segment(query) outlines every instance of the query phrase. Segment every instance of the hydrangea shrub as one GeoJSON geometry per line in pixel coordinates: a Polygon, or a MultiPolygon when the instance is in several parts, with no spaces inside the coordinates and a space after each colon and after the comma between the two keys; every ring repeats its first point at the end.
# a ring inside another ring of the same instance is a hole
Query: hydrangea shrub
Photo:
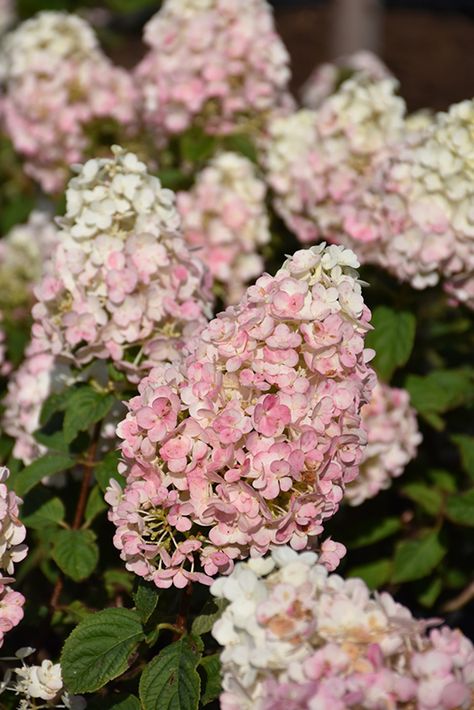
{"type": "Polygon", "coordinates": [[[5,198],[0,215],[0,622],[1,709],[197,710],[201,708],[313,710],[373,709],[470,710],[474,701],[472,629],[474,528],[473,210],[474,111],[470,98],[438,112],[409,113],[395,75],[376,57],[365,51],[316,68],[296,100],[289,91],[290,61],[266,0],[165,0],[143,28],[143,52],[135,67],[119,67],[107,54],[126,55],[128,39],[114,34],[118,8],[42,11],[20,23],[10,2],[0,5],[0,177],[5,198]]]}

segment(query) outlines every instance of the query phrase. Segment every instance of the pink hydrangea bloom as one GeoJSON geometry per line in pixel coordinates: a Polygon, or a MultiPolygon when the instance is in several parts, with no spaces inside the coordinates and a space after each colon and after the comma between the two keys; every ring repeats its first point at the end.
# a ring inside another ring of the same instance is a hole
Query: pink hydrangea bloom
{"type": "Polygon", "coordinates": [[[130,76],[125,70],[114,66],[101,51],[91,27],[80,17],[60,12],[42,12],[21,25],[6,37],[0,58],[4,88],[2,103],[2,117],[4,128],[15,148],[25,158],[25,171],[40,183],[45,192],[56,192],[62,189],[69,172],[69,165],[81,160],[89,146],[88,127],[96,120],[111,119],[126,127],[135,123],[136,90],[130,76]]]}
{"type": "Polygon", "coordinates": [[[0,569],[6,572],[10,575],[14,572],[14,564],[22,560],[26,555],[27,551],[27,547],[24,543],[26,535],[26,530],[24,526],[18,518],[19,513],[18,506],[22,502],[13,491],[9,491],[6,484],[9,474],[8,468],[2,467],[0,469],[0,569]]]}
{"type": "Polygon", "coordinates": [[[351,505],[359,505],[365,500],[373,497],[381,490],[389,487],[393,478],[401,475],[407,465],[416,455],[417,448],[422,439],[418,426],[415,411],[410,405],[410,399],[407,391],[380,383],[374,388],[370,402],[363,406],[361,412],[363,426],[367,432],[368,443],[365,449],[358,477],[346,487],[346,500],[351,505]]]}
{"type": "Polygon", "coordinates": [[[24,615],[23,608],[25,601],[25,597],[20,593],[13,590],[7,584],[13,580],[0,577],[0,648],[3,644],[5,634],[20,623],[24,615]]]}
{"type": "Polygon", "coordinates": [[[332,63],[327,62],[317,66],[303,86],[301,91],[302,105],[310,109],[317,109],[331,94],[335,93],[344,81],[356,74],[365,74],[371,79],[377,81],[392,77],[392,74],[386,65],[372,52],[365,50],[360,50],[350,55],[340,57],[332,63]]]}
{"type": "Polygon", "coordinates": [[[183,342],[198,325],[205,322],[211,301],[207,272],[198,258],[190,253],[179,231],[179,217],[174,207],[174,193],[162,188],[158,179],[148,174],[146,167],[134,154],[115,148],[115,159],[91,160],[78,168],[79,174],[70,181],[66,194],[67,204],[66,216],[60,222],[59,244],[51,271],[36,290],[38,302],[33,309],[35,320],[33,334],[46,351],[80,365],[90,362],[94,358],[109,359],[132,374],[148,363],[177,357],[183,342]],[[130,353],[132,348],[139,350],[138,354],[130,353]]]}
{"type": "MultiPolygon", "coordinates": [[[[271,122],[268,135],[262,143],[263,159],[269,183],[275,194],[274,204],[277,211],[302,242],[311,242],[320,237],[337,241],[348,228],[346,214],[351,215],[354,210],[352,205],[360,203],[360,194],[374,169],[374,165],[390,145],[399,141],[403,127],[404,103],[396,94],[397,84],[391,77],[375,82],[362,73],[344,82],[338,92],[329,97],[317,111],[301,110],[287,117],[279,117],[271,122]]],[[[365,225],[361,225],[357,238],[360,243],[371,242],[377,235],[365,225]]]]}
{"type": "Polygon", "coordinates": [[[247,284],[263,272],[263,260],[259,252],[260,248],[270,240],[269,220],[265,204],[266,186],[257,176],[255,167],[248,159],[233,153],[223,153],[213,160],[197,177],[196,184],[190,191],[177,193],[177,206],[182,218],[183,234],[190,248],[197,248],[197,254],[208,267],[214,279],[219,285],[219,292],[226,304],[236,303],[241,297],[247,284]]]}
{"type": "Polygon", "coordinates": [[[227,133],[233,130],[245,128],[246,124],[265,117],[274,110],[293,105],[287,89],[290,75],[288,54],[274,27],[271,6],[264,0],[248,0],[243,4],[238,0],[165,0],[161,9],[145,26],[144,39],[151,49],[136,69],[135,76],[141,92],[145,122],[167,135],[181,133],[196,121],[209,133],[227,133]]]}
{"type": "Polygon", "coordinates": [[[214,625],[212,633],[223,648],[221,655],[223,690],[220,700],[222,710],[342,710],[349,708],[425,710],[469,710],[474,700],[474,648],[471,642],[458,631],[445,626],[427,632],[438,620],[416,621],[407,608],[398,603],[387,593],[372,595],[361,579],[344,579],[328,572],[314,553],[298,553],[288,547],[272,548],[271,556],[237,564],[230,576],[220,578],[211,586],[211,593],[229,602],[221,617],[214,625]]]}
{"type": "MultiPolygon", "coordinates": [[[[323,531],[324,521],[337,511],[347,482],[356,477],[366,437],[360,427],[360,406],[369,398],[374,376],[366,364],[373,352],[364,350],[364,337],[369,327],[369,310],[364,306],[353,253],[336,246],[322,246],[295,253],[274,277],[263,275],[240,302],[215,318],[188,346],[191,354],[178,365],[157,367],[139,384],[139,394],[129,402],[129,413],[116,431],[123,440],[124,470],[128,483],[123,491],[114,483],[105,496],[111,506],[110,518],[117,527],[114,541],[129,569],[160,586],[184,586],[184,578],[202,580],[201,569],[209,577],[231,571],[235,559],[264,555],[271,544],[289,544],[296,549],[304,549],[323,531]]],[[[333,560],[338,548],[327,549],[333,560]]]]}
{"type": "Polygon", "coordinates": [[[25,600],[21,594],[12,590],[8,585],[14,581],[10,576],[14,571],[14,565],[26,557],[27,547],[24,543],[26,535],[26,529],[18,518],[19,512],[18,506],[22,502],[13,491],[9,491],[6,484],[9,474],[8,468],[0,467],[0,646],[2,645],[4,635],[20,622],[23,616],[23,607],[25,600]],[[2,572],[6,572],[8,576],[3,576],[2,572]]]}
{"type": "Polygon", "coordinates": [[[42,344],[34,338],[26,349],[24,361],[9,380],[7,393],[4,400],[5,409],[2,419],[2,425],[4,429],[15,441],[13,449],[13,456],[27,465],[44,453],[46,448],[39,444],[33,436],[34,432],[39,428],[39,419],[41,410],[44,403],[56,386],[63,385],[69,368],[64,366],[55,365],[55,358],[51,353],[45,352],[42,344]]]}

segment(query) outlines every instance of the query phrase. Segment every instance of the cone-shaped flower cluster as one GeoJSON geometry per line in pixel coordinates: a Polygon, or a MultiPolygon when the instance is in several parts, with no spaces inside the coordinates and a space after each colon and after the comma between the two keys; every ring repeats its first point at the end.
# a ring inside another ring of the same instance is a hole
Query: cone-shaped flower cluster
{"type": "Polygon", "coordinates": [[[190,248],[197,248],[197,254],[208,267],[214,279],[219,285],[224,303],[229,304],[238,302],[242,296],[246,285],[263,272],[263,261],[258,249],[270,241],[269,220],[265,203],[266,188],[264,182],[257,177],[255,167],[248,159],[233,153],[224,153],[217,157],[198,176],[194,188],[188,192],[177,193],[177,206],[182,218],[184,236],[190,248]]]}
{"type": "Polygon", "coordinates": [[[210,589],[213,594],[230,602],[214,626],[213,635],[224,648],[221,657],[224,691],[220,698],[222,710],[343,710],[349,708],[374,710],[402,708],[409,710],[469,710],[474,700],[474,648],[471,642],[458,631],[443,627],[427,632],[427,628],[439,622],[416,621],[406,607],[399,604],[386,592],[373,597],[361,579],[343,579],[336,574],[329,575],[325,567],[317,563],[317,555],[309,552],[299,554],[286,547],[272,550],[271,557],[238,564],[231,575],[217,580],[210,589]]]}
{"type": "Polygon", "coordinates": [[[61,190],[68,175],[69,165],[82,159],[89,144],[88,129],[94,121],[112,119],[124,126],[131,125],[135,119],[135,89],[131,78],[125,70],[113,66],[100,49],[92,28],[82,19],[77,16],[59,12],[43,12],[25,22],[5,38],[0,58],[0,76],[3,83],[3,92],[1,112],[4,126],[16,149],[25,159],[25,171],[42,185],[44,192],[55,192],[61,190]]]}
{"type": "Polygon", "coordinates": [[[181,133],[196,121],[208,133],[224,133],[245,127],[247,123],[265,118],[269,112],[292,104],[288,91],[289,71],[289,56],[274,28],[271,7],[265,0],[246,0],[245,4],[237,0],[165,0],[161,9],[146,25],[144,39],[151,49],[136,70],[137,82],[142,93],[143,107],[146,122],[166,135],[181,133]]]}
{"type": "Polygon", "coordinates": [[[114,541],[129,569],[160,586],[185,586],[189,580],[207,581],[200,569],[208,576],[232,571],[233,560],[265,554],[271,544],[289,544],[296,549],[303,549],[323,531],[324,521],[337,511],[346,483],[356,477],[366,436],[360,427],[359,407],[369,399],[374,375],[366,364],[373,352],[364,350],[364,337],[369,328],[370,313],[364,305],[353,253],[340,247],[319,246],[293,254],[274,277],[265,274],[248,291],[238,306],[229,308],[210,323],[190,346],[191,353],[181,366],[157,367],[139,386],[139,395],[130,401],[130,411],[117,430],[124,443],[126,486],[124,491],[114,481],[105,496],[112,507],[110,518],[117,527],[114,541]]]}
{"type": "MultiPolygon", "coordinates": [[[[268,181],[275,193],[275,208],[301,241],[306,242],[321,238],[334,240],[351,226],[355,218],[353,205],[360,202],[359,195],[372,172],[374,163],[388,146],[399,140],[403,125],[404,103],[395,93],[398,83],[390,78],[374,82],[364,73],[344,82],[338,92],[328,98],[317,111],[301,110],[289,116],[275,119],[270,126],[269,136],[264,145],[264,159],[268,181]]],[[[375,237],[367,230],[357,236],[362,241],[369,241],[375,237]]]]}
{"type": "Polygon", "coordinates": [[[32,334],[43,343],[45,349],[81,365],[95,358],[112,358],[116,365],[132,372],[149,361],[175,358],[184,340],[198,324],[204,322],[211,298],[208,280],[202,263],[190,253],[179,231],[179,216],[175,209],[173,192],[162,188],[159,180],[147,173],[146,167],[135,155],[115,148],[115,159],[93,159],[80,168],[78,176],[71,180],[66,194],[67,208],[51,275],[46,277],[36,291],[39,303],[32,310],[36,320],[32,334]]]}
{"type": "Polygon", "coordinates": [[[368,444],[364,451],[363,458],[358,477],[347,486],[345,500],[351,505],[358,505],[368,498],[372,498],[381,490],[388,488],[391,484],[392,478],[400,476],[409,462],[415,457],[417,448],[422,439],[418,426],[415,411],[410,405],[410,399],[407,391],[378,383],[373,392],[370,402],[362,407],[361,413],[363,426],[367,432],[368,444]]]}
{"type": "Polygon", "coordinates": [[[27,547],[24,543],[26,535],[26,529],[18,518],[18,506],[21,502],[14,492],[8,490],[6,483],[9,473],[8,469],[1,467],[0,472],[0,646],[2,645],[4,635],[20,622],[23,617],[23,607],[25,599],[22,594],[12,590],[8,584],[14,580],[10,577],[14,572],[14,565],[26,557],[27,547]],[[1,576],[4,571],[9,576],[1,576]]]}

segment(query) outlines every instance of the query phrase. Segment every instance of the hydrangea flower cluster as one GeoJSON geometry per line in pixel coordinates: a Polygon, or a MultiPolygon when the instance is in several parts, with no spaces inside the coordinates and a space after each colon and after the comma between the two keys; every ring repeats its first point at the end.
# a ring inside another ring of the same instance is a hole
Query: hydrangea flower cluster
{"type": "Polygon", "coordinates": [[[29,306],[33,298],[33,288],[40,280],[57,243],[58,230],[48,213],[35,210],[30,214],[27,223],[14,226],[7,235],[0,240],[0,308],[4,313],[15,311],[14,316],[18,316],[18,310],[29,306]]]}
{"type": "Polygon", "coordinates": [[[244,4],[238,0],[165,0],[160,10],[145,26],[144,39],[151,49],[136,69],[136,78],[142,93],[143,108],[146,122],[166,135],[181,133],[197,121],[207,133],[223,134],[245,127],[248,123],[265,118],[270,112],[292,106],[288,85],[290,75],[288,54],[274,27],[271,6],[264,0],[247,0],[244,4]]]}
{"type": "Polygon", "coordinates": [[[328,62],[318,65],[302,88],[301,95],[303,106],[310,109],[318,109],[329,96],[337,91],[343,82],[356,74],[364,74],[374,81],[379,81],[393,76],[387,66],[374,54],[367,50],[360,50],[350,55],[341,57],[332,62],[328,62]]]}
{"type": "Polygon", "coordinates": [[[258,251],[262,246],[270,241],[269,219],[265,204],[266,186],[257,176],[255,166],[246,158],[230,152],[219,155],[198,175],[194,188],[187,192],[180,192],[177,196],[177,207],[182,219],[183,234],[190,248],[196,248],[198,256],[209,268],[226,304],[237,303],[243,294],[247,283],[261,274],[264,267],[263,260],[258,251]]]}
{"type": "MultiPolygon", "coordinates": [[[[109,517],[117,527],[114,542],[130,570],[161,587],[183,587],[190,581],[209,582],[212,575],[231,572],[234,559],[264,555],[272,544],[288,544],[302,550],[323,531],[324,521],[337,511],[346,483],[356,477],[366,437],[360,425],[359,407],[369,399],[374,377],[367,364],[373,353],[364,349],[364,336],[368,330],[370,314],[363,301],[353,253],[338,246],[321,246],[294,253],[273,278],[266,274],[250,287],[241,302],[217,316],[189,346],[190,352],[185,362],[156,368],[139,384],[139,395],[130,401],[128,417],[116,429],[123,442],[125,490],[112,480],[105,498],[111,506],[109,517]]],[[[336,546],[326,552],[338,554],[336,546]]]]}
{"type": "MultiPolygon", "coordinates": [[[[356,232],[354,205],[360,202],[359,195],[373,171],[374,163],[388,146],[398,141],[403,128],[404,102],[396,94],[397,82],[390,78],[372,82],[364,73],[345,81],[337,93],[329,97],[317,111],[301,110],[287,117],[280,117],[271,122],[268,136],[263,143],[263,159],[267,174],[267,179],[275,194],[274,204],[277,211],[302,242],[311,242],[320,237],[336,241],[339,234],[351,228],[356,232]]],[[[368,230],[357,235],[362,242],[374,238],[368,230]]]]}
{"type": "Polygon", "coordinates": [[[6,484],[9,474],[8,468],[0,467],[0,646],[3,645],[4,635],[20,622],[23,617],[23,607],[25,600],[22,594],[14,591],[9,585],[14,580],[10,577],[14,572],[14,565],[26,557],[27,547],[24,543],[26,535],[26,529],[18,518],[19,512],[18,507],[21,501],[14,492],[8,490],[6,484]],[[9,576],[2,576],[3,571],[9,576]]]}
{"type": "Polygon", "coordinates": [[[14,692],[16,696],[23,696],[18,705],[18,710],[33,710],[38,707],[58,707],[70,710],[83,710],[86,706],[86,702],[82,696],[72,696],[65,689],[63,684],[61,667],[59,663],[55,664],[47,659],[43,660],[40,665],[26,665],[23,658],[35,651],[32,647],[17,650],[16,656],[22,660],[22,666],[13,669],[16,679],[12,682],[12,672],[8,670],[0,687],[0,693],[6,690],[14,692]],[[42,699],[46,704],[37,705],[42,699]]]}
{"type": "Polygon", "coordinates": [[[425,710],[469,710],[474,700],[474,646],[462,633],[444,626],[427,632],[428,628],[440,621],[416,621],[407,608],[398,603],[386,592],[373,597],[361,579],[344,579],[328,572],[312,552],[298,553],[287,547],[273,549],[270,557],[238,564],[230,576],[218,579],[211,587],[212,594],[229,602],[220,619],[214,624],[213,635],[224,648],[221,654],[224,691],[220,698],[222,710],[342,710],[349,708],[425,710]]]}
{"type": "Polygon", "coordinates": [[[100,49],[92,28],[80,17],[60,12],[42,12],[22,24],[5,38],[0,59],[0,76],[3,80],[2,117],[4,128],[15,148],[25,158],[25,172],[38,181],[45,192],[57,192],[62,188],[69,173],[69,165],[82,159],[89,145],[88,129],[95,120],[114,120],[122,126],[133,126],[135,119],[136,92],[131,78],[125,70],[113,66],[100,49]]]}
{"type": "Polygon", "coordinates": [[[59,243],[51,272],[36,290],[38,302],[33,309],[33,336],[45,345],[43,349],[81,366],[95,358],[112,359],[116,365],[132,373],[148,362],[176,358],[183,341],[199,323],[205,322],[211,299],[207,273],[199,259],[191,255],[179,231],[179,217],[174,205],[173,192],[162,188],[159,180],[148,173],[145,165],[136,156],[116,147],[114,159],[93,159],[78,168],[79,174],[70,181],[66,194],[67,206],[65,218],[61,220],[59,243]]]}
{"type": "Polygon", "coordinates": [[[358,477],[347,485],[345,499],[350,505],[359,505],[365,500],[373,497],[381,490],[389,487],[393,478],[401,475],[407,465],[416,455],[417,448],[422,439],[418,426],[415,411],[410,405],[409,393],[405,390],[391,387],[379,382],[374,389],[370,402],[363,406],[361,412],[363,426],[367,432],[368,444],[364,451],[363,458],[358,477]]]}
{"type": "Polygon", "coordinates": [[[474,268],[474,221],[472,217],[474,166],[474,101],[465,101],[451,107],[449,111],[430,118],[426,116],[407,132],[402,141],[381,155],[375,170],[345,223],[346,236],[339,240],[355,249],[361,260],[379,264],[403,281],[409,281],[413,287],[422,289],[436,284],[441,273],[448,280],[447,288],[460,300],[473,307],[474,280],[472,276],[474,268]]]}

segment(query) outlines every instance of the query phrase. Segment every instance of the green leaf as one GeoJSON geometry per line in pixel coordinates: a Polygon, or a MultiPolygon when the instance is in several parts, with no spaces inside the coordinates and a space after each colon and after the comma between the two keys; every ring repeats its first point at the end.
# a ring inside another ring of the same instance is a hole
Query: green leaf
{"type": "Polygon", "coordinates": [[[407,311],[398,311],[385,306],[379,306],[373,311],[372,324],[375,329],[367,334],[366,345],[376,350],[376,355],[373,361],[374,368],[383,380],[389,381],[394,371],[407,362],[413,349],[416,327],[416,320],[414,315],[407,311]]]}
{"type": "Polygon", "coordinates": [[[474,479],[474,437],[465,435],[456,435],[452,437],[453,442],[458,446],[460,453],[462,465],[464,470],[470,477],[474,479]]]}
{"type": "Polygon", "coordinates": [[[62,453],[49,453],[35,461],[11,477],[9,482],[11,486],[19,496],[23,496],[27,493],[45,477],[60,473],[73,467],[76,463],[74,459],[62,453]]]}
{"type": "Polygon", "coordinates": [[[462,525],[474,527],[474,488],[469,491],[458,495],[453,495],[448,498],[446,505],[446,516],[453,522],[462,525]]]}
{"type": "Polygon", "coordinates": [[[206,677],[203,693],[201,697],[201,702],[203,706],[207,705],[218,697],[221,692],[221,667],[219,653],[203,657],[201,660],[199,666],[204,670],[206,677]]]}
{"type": "Polygon", "coordinates": [[[74,440],[80,431],[87,431],[89,426],[103,419],[108,413],[112,407],[115,401],[114,395],[100,393],[90,386],[83,386],[73,391],[72,395],[68,399],[65,414],[63,428],[66,441],[70,442],[74,440]]]}
{"type": "Polygon", "coordinates": [[[420,579],[428,575],[441,561],[447,552],[445,546],[441,544],[437,531],[432,531],[415,540],[408,540],[400,542],[396,548],[394,559],[394,572],[391,580],[395,583],[407,582],[420,579]]]}
{"type": "Polygon", "coordinates": [[[351,547],[355,549],[362,547],[368,546],[386,538],[396,533],[401,527],[401,523],[399,519],[395,517],[388,517],[381,520],[369,518],[361,522],[357,527],[357,531],[351,539],[351,547]]]}
{"type": "Polygon", "coordinates": [[[44,503],[28,516],[22,515],[22,522],[28,527],[34,529],[40,529],[52,525],[58,524],[64,520],[65,512],[64,504],[58,497],[54,497],[44,503]]]}
{"type": "Polygon", "coordinates": [[[442,581],[440,577],[435,577],[426,584],[425,588],[422,592],[418,594],[417,599],[419,603],[423,606],[427,608],[431,608],[433,606],[442,590],[442,581]]]}
{"type": "Polygon", "coordinates": [[[68,400],[71,395],[71,390],[67,389],[59,393],[53,393],[46,399],[42,407],[39,420],[40,426],[46,425],[47,423],[55,413],[64,411],[68,400]]]}
{"type": "Polygon", "coordinates": [[[244,156],[253,162],[256,163],[258,159],[256,148],[250,136],[246,134],[232,134],[224,138],[223,143],[226,150],[236,152],[244,156]]]}
{"type": "Polygon", "coordinates": [[[109,485],[110,479],[113,478],[119,482],[123,488],[125,484],[125,480],[123,476],[118,473],[118,464],[120,460],[120,451],[113,451],[108,453],[107,453],[100,463],[96,467],[94,471],[96,479],[102,491],[105,492],[105,491],[109,485]]]}
{"type": "Polygon", "coordinates": [[[141,710],[140,702],[136,696],[131,694],[125,694],[121,693],[110,697],[96,697],[91,700],[93,701],[88,701],[87,708],[89,710],[141,710]]]}
{"type": "Polygon", "coordinates": [[[156,173],[163,187],[174,190],[185,189],[189,187],[190,178],[177,168],[165,168],[156,173]]]}
{"type": "Polygon", "coordinates": [[[199,128],[194,126],[180,137],[180,146],[182,158],[186,161],[194,163],[200,163],[209,159],[215,151],[216,145],[216,139],[212,136],[206,134],[199,128]]]}
{"type": "Polygon", "coordinates": [[[146,623],[152,614],[156,607],[159,599],[159,594],[156,586],[139,579],[137,585],[137,589],[133,596],[137,612],[141,619],[142,623],[146,623]]]}
{"type": "Polygon", "coordinates": [[[194,619],[192,626],[192,633],[198,636],[210,632],[214,624],[221,616],[223,610],[227,604],[226,600],[211,598],[206,604],[201,614],[194,619]]]}
{"type": "Polygon", "coordinates": [[[194,638],[186,635],[178,641],[164,648],[145,668],[140,679],[139,694],[143,710],[197,710],[200,696],[200,678],[196,668],[200,660],[201,653],[194,638]]]}
{"type": "Polygon", "coordinates": [[[99,552],[94,533],[89,530],[61,530],[56,537],[53,549],[53,558],[62,571],[73,580],[77,582],[87,578],[95,570],[99,557],[99,552]]]}
{"type": "Polygon", "coordinates": [[[60,430],[50,434],[45,433],[43,430],[39,430],[33,433],[36,441],[52,452],[69,453],[69,446],[64,437],[64,432],[60,430]]]}
{"type": "Polygon", "coordinates": [[[457,491],[457,487],[456,480],[455,476],[451,473],[442,469],[431,469],[428,473],[429,478],[442,492],[452,493],[457,491]]]}
{"type": "Polygon", "coordinates": [[[97,485],[92,488],[89,494],[86,507],[84,516],[87,523],[91,522],[102,512],[107,509],[107,505],[104,500],[100,487],[97,485]]]}
{"type": "Polygon", "coordinates": [[[407,497],[419,505],[424,511],[433,516],[436,516],[439,512],[443,503],[443,496],[439,491],[423,483],[413,482],[402,487],[401,492],[407,497]]]}
{"type": "Polygon", "coordinates": [[[103,576],[104,580],[105,588],[109,598],[114,598],[116,595],[124,592],[130,595],[132,592],[134,583],[135,575],[123,569],[110,569],[105,571],[103,576]]]}
{"type": "Polygon", "coordinates": [[[70,693],[94,692],[126,671],[129,665],[128,660],[143,638],[143,632],[139,617],[135,612],[127,609],[112,608],[104,610],[91,615],[82,621],[69,636],[64,645],[61,657],[61,666],[65,686],[70,693]]]}
{"type": "Polygon", "coordinates": [[[383,559],[353,567],[348,573],[348,577],[361,577],[371,589],[376,589],[389,581],[392,571],[392,561],[388,559],[383,559]]]}
{"type": "Polygon", "coordinates": [[[472,372],[465,370],[437,370],[426,376],[410,375],[405,382],[405,387],[409,392],[412,404],[415,408],[435,429],[443,429],[443,422],[439,415],[464,404],[471,400],[473,392],[473,381],[472,372]]]}

